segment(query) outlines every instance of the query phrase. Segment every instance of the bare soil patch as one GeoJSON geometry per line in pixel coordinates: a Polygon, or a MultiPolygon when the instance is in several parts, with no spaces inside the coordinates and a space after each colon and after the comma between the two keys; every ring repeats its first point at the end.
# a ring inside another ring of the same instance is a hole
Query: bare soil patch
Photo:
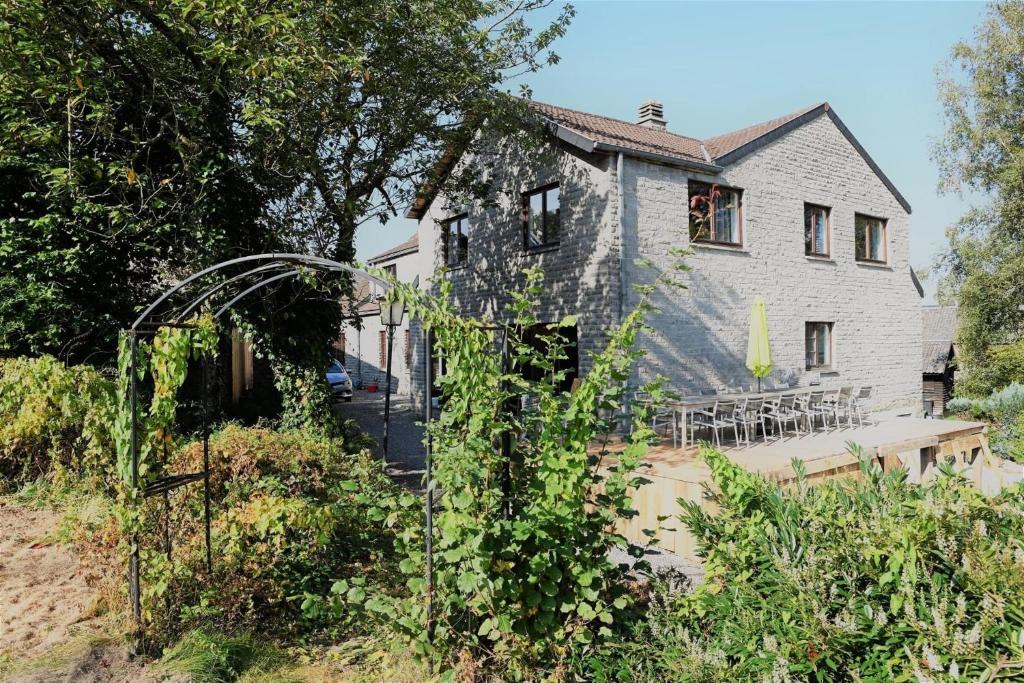
{"type": "Polygon", "coordinates": [[[99,592],[88,582],[87,573],[73,549],[52,541],[52,535],[61,520],[60,513],[47,509],[33,509],[12,504],[0,497],[0,680],[10,683],[48,683],[52,682],[113,683],[157,680],[146,675],[141,662],[133,661],[126,646],[104,635],[104,621],[95,615],[99,592]]]}

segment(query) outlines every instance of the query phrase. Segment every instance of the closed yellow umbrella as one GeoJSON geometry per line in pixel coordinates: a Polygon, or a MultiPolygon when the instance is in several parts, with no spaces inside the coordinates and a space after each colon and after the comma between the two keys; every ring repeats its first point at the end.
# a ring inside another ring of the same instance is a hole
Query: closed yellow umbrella
{"type": "Polygon", "coordinates": [[[761,379],[771,374],[772,366],[768,329],[768,323],[765,302],[761,296],[757,296],[752,306],[749,333],[746,366],[758,380],[758,391],[760,391],[761,379]]]}

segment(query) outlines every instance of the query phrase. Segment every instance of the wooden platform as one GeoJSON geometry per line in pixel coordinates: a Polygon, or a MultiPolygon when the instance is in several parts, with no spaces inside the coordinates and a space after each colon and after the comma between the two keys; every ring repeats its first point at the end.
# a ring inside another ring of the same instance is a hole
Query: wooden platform
{"type": "MultiPolygon", "coordinates": [[[[831,478],[861,476],[858,459],[850,450],[848,443],[858,443],[865,456],[875,458],[884,469],[906,467],[911,481],[924,481],[933,475],[938,463],[947,462],[980,482],[982,466],[991,459],[985,427],[982,423],[897,417],[881,420],[863,427],[837,429],[753,444],[748,447],[725,447],[722,452],[733,462],[783,485],[794,482],[796,477],[792,464],[793,459],[801,460],[809,481],[820,481],[831,478]]],[[[639,474],[651,482],[637,490],[633,502],[639,514],[620,529],[628,539],[644,544],[649,540],[643,530],[658,530],[659,546],[692,561],[697,559],[692,537],[676,520],[679,498],[700,502],[705,509],[712,509],[713,504],[705,494],[705,485],[710,481],[710,470],[699,458],[696,448],[675,448],[663,445],[653,449],[645,460],[648,465],[639,474]],[[659,524],[658,516],[669,516],[667,520],[659,524]]]]}

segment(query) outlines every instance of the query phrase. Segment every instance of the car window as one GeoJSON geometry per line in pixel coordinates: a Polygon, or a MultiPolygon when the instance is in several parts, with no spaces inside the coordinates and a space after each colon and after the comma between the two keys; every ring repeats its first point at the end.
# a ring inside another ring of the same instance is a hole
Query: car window
{"type": "Polygon", "coordinates": [[[329,366],[327,371],[331,373],[340,373],[344,372],[344,371],[341,365],[338,361],[333,361],[329,366]]]}

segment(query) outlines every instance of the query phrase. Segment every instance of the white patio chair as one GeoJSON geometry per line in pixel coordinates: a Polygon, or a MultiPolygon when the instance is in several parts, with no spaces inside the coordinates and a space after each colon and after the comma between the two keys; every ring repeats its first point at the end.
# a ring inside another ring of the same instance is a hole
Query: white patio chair
{"type": "Polygon", "coordinates": [[[827,409],[829,413],[834,416],[837,429],[840,425],[841,418],[845,417],[848,426],[853,427],[852,419],[851,404],[853,393],[852,387],[846,386],[830,393],[823,399],[823,407],[827,409]]]}
{"type": "Polygon", "coordinates": [[[872,391],[872,387],[868,386],[864,387],[860,387],[858,391],[851,396],[851,423],[854,415],[858,422],[859,426],[864,426],[864,420],[863,413],[870,398],[872,391]]]}
{"type": "Polygon", "coordinates": [[[749,446],[751,442],[751,428],[753,428],[754,439],[757,439],[757,426],[761,425],[763,437],[767,443],[767,430],[765,422],[765,416],[762,410],[765,400],[763,397],[756,397],[747,400],[741,410],[737,411],[737,418],[744,429],[745,443],[749,446]]]}
{"type": "Polygon", "coordinates": [[[777,403],[772,408],[772,412],[766,415],[778,428],[778,437],[784,436],[786,424],[792,422],[796,436],[800,435],[799,421],[802,415],[795,410],[795,402],[797,398],[795,394],[784,394],[779,398],[777,403]]]}
{"type": "Polygon", "coordinates": [[[735,401],[719,401],[716,405],[713,418],[708,426],[713,430],[715,442],[717,446],[721,447],[721,431],[732,427],[736,443],[739,444],[739,429],[738,422],[736,418],[737,404],[735,401]]]}
{"type": "Polygon", "coordinates": [[[823,428],[827,428],[826,420],[829,410],[825,409],[823,405],[824,391],[816,390],[803,395],[798,398],[795,409],[804,416],[808,428],[808,432],[813,433],[815,426],[815,418],[820,417],[822,421],[823,428]]]}

